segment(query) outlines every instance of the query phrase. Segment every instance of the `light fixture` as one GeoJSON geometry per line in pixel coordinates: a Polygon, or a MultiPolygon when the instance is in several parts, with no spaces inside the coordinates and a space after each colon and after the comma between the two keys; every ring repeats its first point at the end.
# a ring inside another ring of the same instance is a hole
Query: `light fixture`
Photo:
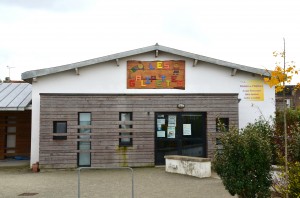
{"type": "Polygon", "coordinates": [[[183,104],[179,104],[178,103],[177,108],[182,109],[186,106],[183,104]]]}

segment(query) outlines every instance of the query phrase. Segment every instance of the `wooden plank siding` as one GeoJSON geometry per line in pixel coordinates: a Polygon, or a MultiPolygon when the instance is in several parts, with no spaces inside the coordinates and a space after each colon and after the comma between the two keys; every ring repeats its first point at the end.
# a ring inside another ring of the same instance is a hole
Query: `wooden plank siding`
{"type": "Polygon", "coordinates": [[[23,156],[30,157],[31,135],[31,111],[27,110],[25,111],[6,111],[0,112],[0,159],[4,159],[6,157],[19,156],[23,156]],[[16,127],[16,133],[11,133],[16,135],[16,147],[12,150],[15,152],[9,153],[7,148],[6,147],[7,127],[16,127]]]}
{"type": "Polygon", "coordinates": [[[216,117],[228,117],[231,125],[238,126],[238,101],[237,94],[131,94],[133,95],[110,94],[40,94],[40,156],[39,156],[41,168],[73,168],[77,167],[77,155],[79,151],[77,148],[79,123],[78,122],[78,112],[91,112],[92,118],[92,125],[84,128],[91,128],[90,140],[92,149],[86,152],[91,152],[91,166],[97,167],[120,166],[154,166],[155,144],[155,112],[207,112],[207,156],[212,158],[216,148],[215,143],[216,138],[219,134],[216,131],[216,117]],[[53,121],[67,121],[67,140],[53,140],[53,121]],[[119,147],[119,132],[132,132],[133,146],[129,147],[119,147]],[[132,112],[132,121],[124,122],[119,121],[119,112],[132,112]],[[119,124],[129,124],[133,127],[129,129],[123,129],[119,128],[119,124]],[[185,104],[185,109],[178,109],[176,105],[180,103],[185,104]]]}

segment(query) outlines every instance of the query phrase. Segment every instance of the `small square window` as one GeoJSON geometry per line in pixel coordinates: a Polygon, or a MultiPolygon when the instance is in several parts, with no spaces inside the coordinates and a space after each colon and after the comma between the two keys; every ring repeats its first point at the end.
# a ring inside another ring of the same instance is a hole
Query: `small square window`
{"type": "Polygon", "coordinates": [[[60,134],[67,133],[67,122],[65,121],[54,121],[53,124],[53,132],[55,135],[53,136],[53,140],[66,140],[67,138],[67,136],[65,135],[63,136],[60,134]]]}
{"type": "Polygon", "coordinates": [[[229,118],[217,118],[216,121],[216,131],[219,132],[225,132],[229,131],[229,118]]]}

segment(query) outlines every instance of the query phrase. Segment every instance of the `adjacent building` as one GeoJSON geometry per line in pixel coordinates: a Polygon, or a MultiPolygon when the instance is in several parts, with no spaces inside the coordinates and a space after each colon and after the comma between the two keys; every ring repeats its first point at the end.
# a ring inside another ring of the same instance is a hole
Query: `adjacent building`
{"type": "Polygon", "coordinates": [[[285,93],[285,101],[284,103],[283,95],[283,91],[276,93],[275,100],[276,98],[276,109],[280,110],[284,109],[283,108],[285,104],[287,108],[291,108],[296,109],[294,108],[299,108],[300,104],[300,90],[295,87],[297,86],[293,85],[286,85],[284,89],[285,93]]]}
{"type": "Polygon", "coordinates": [[[30,157],[31,137],[31,84],[23,82],[9,82],[5,83],[0,83],[0,160],[8,158],[20,158],[24,159],[30,157]]]}

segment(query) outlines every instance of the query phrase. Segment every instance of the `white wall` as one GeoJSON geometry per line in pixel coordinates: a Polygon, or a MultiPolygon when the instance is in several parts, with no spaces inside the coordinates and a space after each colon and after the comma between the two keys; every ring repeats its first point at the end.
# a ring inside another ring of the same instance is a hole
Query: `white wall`
{"type": "MultiPolygon", "coordinates": [[[[115,94],[124,93],[128,94],[143,93],[176,93],[180,94],[191,93],[239,93],[241,82],[251,80],[262,80],[262,77],[258,75],[253,76],[252,74],[240,71],[237,71],[236,76],[231,76],[231,69],[224,67],[201,62],[197,66],[193,67],[193,60],[161,52],[157,58],[154,57],[154,53],[150,53],[134,56],[119,60],[120,66],[117,66],[115,61],[108,62],[83,68],[79,68],[80,75],[76,75],[75,70],[67,71],[37,78],[37,82],[33,82],[32,101],[32,133],[31,156],[31,164],[39,161],[39,120],[40,102],[39,93],[110,93],[115,94]],[[158,60],[185,60],[186,65],[185,82],[185,90],[173,89],[127,89],[127,60],[153,61],[158,60]]],[[[252,122],[257,118],[262,115],[267,119],[275,110],[275,95],[274,88],[270,88],[265,85],[264,88],[264,101],[247,101],[241,100],[239,104],[239,127],[244,127],[248,122],[252,122]]]]}
{"type": "Polygon", "coordinates": [[[268,121],[272,121],[271,116],[273,116],[275,111],[275,92],[274,88],[270,88],[268,85],[264,84],[264,101],[245,101],[241,100],[239,104],[239,127],[242,128],[244,127],[249,123],[253,122],[260,117],[268,121]]]}

